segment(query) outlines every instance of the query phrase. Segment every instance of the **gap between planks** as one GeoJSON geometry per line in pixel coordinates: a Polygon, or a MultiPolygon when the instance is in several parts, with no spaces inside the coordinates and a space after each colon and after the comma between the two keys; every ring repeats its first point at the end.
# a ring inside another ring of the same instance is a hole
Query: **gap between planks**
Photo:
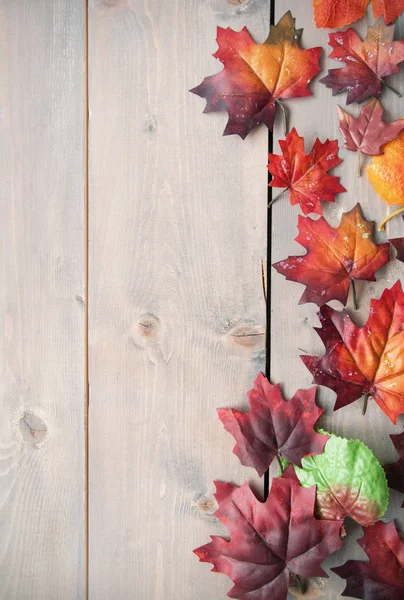
{"type": "MultiPolygon", "coordinates": [[[[267,282],[266,305],[266,338],[265,349],[266,353],[265,374],[268,380],[271,380],[270,366],[271,358],[271,338],[270,334],[271,328],[271,274],[272,252],[272,206],[273,188],[269,186],[271,176],[268,170],[268,184],[267,201],[268,205],[267,212],[267,259],[266,278],[267,282]]],[[[269,468],[264,475],[264,501],[268,498],[270,486],[269,468]]],[[[275,0],[270,0],[270,19],[269,26],[275,25],[275,0]]],[[[268,153],[272,153],[274,145],[274,136],[273,131],[268,130],[268,153]]]]}
{"type": "Polygon", "coordinates": [[[84,85],[84,195],[84,217],[83,221],[84,247],[84,405],[84,441],[85,448],[84,471],[84,582],[84,600],[89,600],[89,361],[88,338],[89,331],[88,324],[89,308],[88,303],[89,293],[89,146],[88,142],[89,132],[89,81],[88,66],[89,44],[89,0],[83,0],[84,20],[84,63],[83,67],[84,85]]]}

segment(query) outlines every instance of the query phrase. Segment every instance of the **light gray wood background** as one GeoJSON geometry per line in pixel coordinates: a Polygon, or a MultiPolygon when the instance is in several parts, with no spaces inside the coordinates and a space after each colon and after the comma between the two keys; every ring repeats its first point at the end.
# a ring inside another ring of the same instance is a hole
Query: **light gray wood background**
{"type": "Polygon", "coordinates": [[[83,64],[84,15],[82,3],[69,0],[0,1],[0,194],[1,208],[0,231],[1,258],[0,319],[1,393],[0,447],[0,599],[5,600],[65,600],[84,596],[84,421],[84,323],[83,319],[84,271],[83,198],[84,173],[83,64]]]}
{"type": "Polygon", "coordinates": [[[269,21],[269,2],[254,2],[244,8],[224,1],[138,1],[92,4],[89,17],[90,107],[90,468],[90,597],[98,600],[123,599],[203,598],[213,600],[224,597],[230,585],[226,576],[210,574],[211,565],[201,565],[191,550],[209,540],[209,535],[223,531],[213,517],[213,479],[255,479],[252,470],[246,473],[232,453],[233,441],[217,419],[216,408],[225,405],[246,406],[245,394],[258,371],[265,366],[265,306],[261,281],[261,258],[266,256],[267,131],[260,129],[244,143],[235,137],[221,138],[226,115],[202,115],[203,101],[187,91],[221,66],[210,55],[216,50],[216,24],[241,28],[246,21],[256,37],[265,37],[269,21]]]}
{"type": "MultiPolygon", "coordinates": [[[[1,600],[65,600],[86,598],[86,570],[89,578],[88,597],[92,600],[172,600],[225,598],[231,582],[197,560],[191,549],[209,541],[209,535],[225,532],[214,517],[213,480],[250,481],[261,494],[264,484],[232,454],[233,441],[216,418],[217,406],[247,407],[245,396],[257,373],[265,368],[265,308],[261,280],[261,259],[266,258],[267,228],[266,220],[268,131],[263,127],[242,139],[222,136],[226,114],[202,114],[204,101],[186,91],[222,67],[211,55],[216,49],[216,25],[239,30],[245,24],[258,42],[267,37],[270,0],[90,0],[88,8],[88,63],[85,52],[86,4],[80,0],[37,0],[0,1],[2,198],[2,355],[0,446],[1,600]],[[89,184],[89,328],[89,454],[85,452],[84,328],[85,286],[85,202],[84,103],[86,73],[88,77],[89,125],[88,170],[89,184]],[[89,509],[87,516],[85,497],[88,458],[89,509]],[[89,524],[89,554],[85,545],[86,518],[89,524]]],[[[322,354],[322,344],[312,328],[317,322],[315,305],[297,305],[303,289],[271,270],[270,372],[272,381],[282,383],[286,397],[311,384],[311,377],[298,356],[302,353],[322,354]]],[[[318,399],[327,410],[323,425],[338,434],[362,438],[383,461],[396,458],[387,434],[398,431],[372,402],[364,419],[360,402],[333,414],[333,392],[322,388],[318,399]]],[[[287,102],[291,124],[306,138],[307,152],[316,138],[339,137],[335,105],[346,102],[317,81],[312,86],[314,97],[287,102]]],[[[336,226],[342,212],[360,201],[366,216],[379,222],[388,211],[363,177],[356,178],[354,154],[341,150],[342,164],[334,170],[350,193],[340,195],[335,205],[324,206],[328,219],[336,226]]],[[[271,244],[273,262],[303,251],[295,242],[298,209],[289,205],[286,195],[274,205],[271,244]]],[[[323,67],[338,66],[328,59],[327,32],[313,27],[311,0],[276,0],[276,21],[290,8],[303,32],[303,47],[324,46],[323,67]]],[[[370,298],[404,275],[402,265],[394,261],[379,273],[378,282],[358,285],[360,310],[352,313],[359,323],[365,321],[370,298]]],[[[316,584],[305,598],[339,599],[344,583],[336,578],[316,584]]],[[[390,118],[403,116],[403,101],[386,91],[382,97],[390,118]]],[[[342,564],[347,556],[363,557],[353,538],[348,547],[334,556],[328,565],[342,564]]],[[[399,218],[389,226],[390,237],[404,234],[399,218]]],[[[275,130],[274,151],[283,135],[280,118],[275,130]]],[[[404,77],[396,76],[393,83],[404,91],[404,77]]],[[[393,516],[402,499],[393,494],[393,516]]],[[[397,34],[404,34],[404,18],[397,34]]]]}

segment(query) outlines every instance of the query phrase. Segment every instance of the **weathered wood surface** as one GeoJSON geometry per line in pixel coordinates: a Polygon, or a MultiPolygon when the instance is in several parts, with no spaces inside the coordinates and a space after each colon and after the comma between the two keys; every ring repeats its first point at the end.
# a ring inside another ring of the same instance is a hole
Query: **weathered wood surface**
{"type": "MultiPolygon", "coordinates": [[[[89,266],[89,367],[90,389],[89,438],[89,600],[225,599],[230,581],[193,557],[191,550],[222,530],[214,517],[213,480],[251,481],[260,492],[264,484],[232,454],[233,441],[218,421],[215,408],[225,405],[246,407],[245,393],[265,363],[265,308],[261,283],[261,258],[266,258],[267,132],[263,127],[243,141],[234,136],[222,138],[226,115],[202,115],[204,101],[186,91],[222,66],[209,55],[216,50],[216,26],[247,27],[258,41],[267,37],[270,0],[89,0],[89,266]]],[[[84,207],[84,40],[85,4],[78,0],[57,0],[53,2],[20,0],[0,4],[2,238],[1,349],[2,357],[0,447],[0,600],[78,599],[85,598],[85,488],[84,333],[83,313],[85,248],[84,207]]],[[[312,326],[317,324],[315,305],[297,305],[303,288],[271,270],[271,381],[282,383],[286,396],[311,385],[311,377],[299,358],[300,353],[321,354],[324,349],[312,326]]],[[[372,402],[364,419],[360,402],[333,414],[333,392],[323,388],[318,397],[327,411],[322,424],[334,433],[362,438],[383,462],[395,457],[388,435],[402,429],[402,423],[395,428],[372,402]]],[[[308,150],[316,137],[340,139],[335,105],[346,101],[317,82],[312,83],[314,97],[287,102],[292,126],[305,136],[308,150]]],[[[324,209],[332,224],[338,225],[341,213],[360,201],[367,217],[379,222],[388,211],[366,180],[356,176],[355,154],[340,150],[344,162],[334,170],[349,191],[324,209]]],[[[272,207],[272,262],[303,251],[295,242],[297,212],[284,197],[272,207]]],[[[290,8],[303,32],[304,47],[323,45],[323,68],[338,66],[328,58],[328,32],[313,27],[311,1],[276,0],[276,21],[290,8]]],[[[360,310],[351,312],[360,324],[366,319],[370,299],[404,275],[403,267],[396,260],[378,274],[378,282],[358,285],[360,310]]],[[[344,583],[333,577],[306,598],[340,599],[344,583]]],[[[387,91],[382,96],[390,118],[403,116],[403,102],[387,91]]],[[[349,556],[363,556],[353,541],[326,564],[339,565],[349,556]]],[[[403,234],[401,219],[388,226],[389,238],[403,234]]],[[[275,131],[274,152],[282,135],[280,119],[275,131]]],[[[404,92],[404,76],[395,76],[395,85],[404,92]]],[[[404,35],[404,18],[399,19],[397,35],[404,35]]],[[[392,517],[401,500],[394,494],[392,517]]]]}
{"type": "Polygon", "coordinates": [[[195,1],[134,0],[110,2],[91,1],[89,17],[90,185],[90,275],[89,289],[90,399],[90,598],[94,600],[224,598],[230,585],[226,576],[210,574],[210,565],[200,564],[191,549],[209,541],[209,535],[222,531],[213,517],[213,479],[254,480],[254,471],[241,468],[232,452],[233,442],[216,417],[216,406],[246,406],[245,393],[265,361],[265,308],[261,280],[261,258],[266,256],[267,131],[263,128],[243,143],[238,137],[222,138],[226,115],[203,115],[204,101],[187,92],[207,75],[221,70],[221,64],[210,56],[216,49],[216,25],[239,29],[246,23],[257,38],[265,38],[269,21],[269,1],[255,0],[244,5],[223,0],[195,1]]]}
{"type": "Polygon", "coordinates": [[[5,600],[81,599],[84,595],[84,455],[83,284],[83,95],[83,42],[84,18],[82,1],[69,0],[0,2],[0,80],[1,213],[0,228],[1,252],[0,329],[1,380],[0,460],[0,599],[5,600]]]}
{"type": "MultiPolygon", "coordinates": [[[[318,325],[317,308],[314,304],[297,305],[304,286],[288,281],[272,268],[271,308],[271,377],[274,382],[282,382],[284,389],[289,396],[299,387],[310,387],[312,376],[301,361],[299,355],[307,353],[322,356],[324,348],[313,327],[318,325]]],[[[292,3],[288,0],[276,0],[276,22],[287,10],[291,9],[298,28],[304,27],[302,42],[304,47],[323,46],[323,71],[310,87],[315,94],[310,98],[288,101],[287,105],[290,109],[290,127],[295,126],[299,134],[305,136],[307,153],[317,136],[322,140],[338,138],[342,147],[343,142],[339,132],[336,105],[345,107],[346,95],[332,96],[332,91],[318,82],[328,68],[336,68],[340,65],[328,57],[331,49],[328,45],[328,30],[317,30],[312,20],[311,0],[304,0],[292,3]]],[[[358,401],[346,408],[333,413],[335,393],[326,388],[319,388],[319,399],[326,412],[322,422],[326,429],[343,436],[359,438],[370,447],[381,461],[395,461],[396,454],[388,435],[402,431],[402,421],[395,427],[374,402],[370,401],[367,415],[362,417],[362,402],[358,401]]],[[[340,155],[343,161],[332,173],[341,176],[341,182],[348,191],[338,196],[335,204],[323,203],[324,213],[334,227],[339,224],[341,213],[353,207],[357,202],[361,203],[365,217],[374,220],[379,224],[389,211],[387,206],[374,191],[365,173],[361,178],[357,177],[356,154],[342,149],[340,155]]],[[[305,250],[300,245],[293,241],[297,234],[297,207],[292,207],[285,196],[273,205],[272,263],[291,255],[304,254],[305,250]]],[[[357,286],[360,309],[354,312],[351,297],[347,307],[355,320],[361,325],[367,320],[370,297],[379,297],[384,287],[391,287],[398,278],[404,279],[404,269],[402,264],[395,260],[377,273],[378,282],[359,282],[357,286]]],[[[386,88],[381,96],[389,119],[404,117],[404,103],[386,88]]],[[[335,554],[326,564],[332,566],[343,563],[349,557],[363,558],[364,554],[353,541],[348,547],[335,554]]],[[[325,598],[336,600],[340,598],[345,583],[335,575],[322,589],[325,598]]],[[[404,234],[402,219],[394,219],[387,227],[388,237],[396,237],[404,234]]],[[[279,119],[275,133],[274,152],[279,153],[278,139],[284,139],[283,125],[279,119]]],[[[404,75],[394,75],[394,85],[404,93],[404,75]]],[[[395,36],[402,37],[404,33],[404,18],[400,17],[395,36]]],[[[363,35],[366,31],[366,19],[354,25],[363,35]]],[[[401,504],[398,494],[392,493],[394,506],[398,509],[401,504]]],[[[346,109],[356,115],[359,106],[354,104],[346,109]]],[[[370,9],[366,18],[369,24],[374,22],[370,9]]],[[[356,531],[360,537],[360,527],[350,527],[350,531],[356,531]]],[[[391,515],[398,516],[400,512],[392,510],[391,515]]],[[[333,306],[340,309],[341,305],[334,301],[333,306]]],[[[385,241],[385,236],[379,235],[380,241],[385,241]]]]}

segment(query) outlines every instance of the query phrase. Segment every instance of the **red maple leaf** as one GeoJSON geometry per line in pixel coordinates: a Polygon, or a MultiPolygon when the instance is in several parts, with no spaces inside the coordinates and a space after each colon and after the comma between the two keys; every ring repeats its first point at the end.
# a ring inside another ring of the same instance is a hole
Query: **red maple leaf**
{"type": "Polygon", "coordinates": [[[319,80],[332,90],[334,95],[348,91],[347,104],[354,102],[360,103],[373,96],[378,97],[381,93],[384,77],[399,72],[398,64],[404,60],[404,39],[393,42],[394,26],[387,27],[382,20],[378,20],[374,27],[369,27],[366,39],[363,43],[353,28],[344,31],[329,34],[329,44],[334,49],[329,56],[336,60],[345,62],[346,66],[340,69],[330,69],[327,76],[319,80]]]}
{"type": "MultiPolygon", "coordinates": [[[[314,16],[317,27],[336,28],[341,28],[354,22],[363,17],[365,13],[370,0],[313,0],[314,16]]],[[[377,19],[383,16],[386,23],[390,23],[398,17],[404,9],[404,0],[371,0],[373,15],[377,19]]]]}
{"type": "Polygon", "coordinates": [[[303,256],[292,256],[273,265],[276,270],[290,280],[306,284],[306,289],[298,303],[313,302],[320,306],[333,299],[339,300],[342,304],[346,304],[350,284],[354,279],[375,281],[374,273],[389,261],[389,243],[377,245],[372,240],[373,223],[364,219],[359,203],[352,210],[342,215],[340,226],[336,229],[332,228],[322,216],[317,220],[306,217],[299,216],[298,224],[299,234],[295,240],[308,250],[307,254],[303,256]]]}
{"type": "Polygon", "coordinates": [[[401,238],[393,238],[388,240],[391,245],[395,248],[396,252],[396,257],[398,261],[404,262],[404,237],[399,237],[401,238]]]}
{"type": "Polygon", "coordinates": [[[295,98],[312,95],[308,88],[308,84],[320,71],[319,60],[322,48],[318,47],[305,50],[300,48],[299,43],[302,31],[295,28],[295,20],[289,11],[284,15],[276,26],[271,26],[267,40],[262,44],[255,43],[245,26],[240,32],[218,27],[217,34],[218,50],[213,56],[224,64],[224,69],[218,74],[205,78],[202,83],[190,91],[208,100],[204,112],[228,111],[229,119],[223,135],[237,134],[244,139],[253,128],[262,123],[272,130],[277,102],[281,99],[295,98]]]}
{"type": "Polygon", "coordinates": [[[255,380],[253,389],[248,394],[251,410],[247,413],[232,409],[222,408],[218,410],[219,418],[228,432],[232,434],[237,443],[233,450],[243,465],[255,468],[261,477],[276,457],[283,457],[291,462],[300,466],[302,457],[309,454],[321,453],[329,436],[318,434],[312,428],[323,412],[315,403],[316,387],[309,390],[298,390],[291,400],[286,401],[282,398],[280,386],[271,384],[261,372],[255,380]]]}
{"type": "Polygon", "coordinates": [[[403,350],[404,340],[404,294],[399,281],[390,289],[385,289],[379,300],[372,299],[368,321],[363,327],[357,327],[351,320],[346,311],[338,312],[326,305],[322,306],[319,314],[322,328],[315,328],[325,345],[325,353],[324,357],[302,356],[301,358],[314,377],[313,382],[331,388],[337,395],[334,411],[351,403],[363,395],[372,396],[394,424],[400,414],[404,412],[404,354],[403,350]]]}
{"type": "Polygon", "coordinates": [[[364,535],[358,542],[369,557],[369,562],[350,560],[343,565],[332,569],[337,575],[347,580],[347,585],[342,595],[367,600],[403,600],[404,596],[404,544],[400,538],[393,521],[387,524],[379,522],[364,529],[364,535]]]}
{"type": "Polygon", "coordinates": [[[396,138],[400,132],[404,129],[404,119],[400,119],[386,124],[383,120],[383,109],[380,103],[376,98],[372,98],[367,104],[362,107],[360,115],[356,118],[337,106],[337,109],[340,121],[340,130],[345,140],[344,148],[353,151],[360,151],[365,154],[372,156],[382,154],[381,146],[396,138]]]}
{"type": "Polygon", "coordinates": [[[402,434],[390,435],[390,437],[397,451],[399,457],[397,461],[393,463],[384,465],[384,467],[389,487],[402,493],[404,493],[404,433],[400,433],[402,434]]]}
{"type": "MultiPolygon", "coordinates": [[[[396,252],[396,257],[398,261],[404,262],[404,237],[401,237],[397,238],[393,238],[388,240],[389,243],[395,248],[396,252]]],[[[404,216],[403,219],[404,221],[404,216]]]]}
{"type": "Polygon", "coordinates": [[[230,542],[218,536],[211,536],[212,541],[194,551],[202,562],[211,562],[214,566],[213,571],[223,573],[229,576],[235,585],[227,596],[241,600],[286,600],[289,582],[294,576],[309,577],[313,576],[328,577],[321,566],[322,561],[329,555],[342,546],[340,535],[341,522],[316,520],[313,516],[315,497],[315,487],[303,488],[295,481],[284,478],[273,479],[269,497],[265,503],[259,502],[247,484],[240,487],[227,483],[214,482],[217,490],[215,496],[219,505],[216,515],[226,527],[230,535],[230,542]]]}
{"type": "Polygon", "coordinates": [[[299,204],[304,214],[313,213],[322,214],[320,201],[334,201],[337,193],[347,191],[340,183],[338,177],[329,175],[327,172],[342,161],[338,156],[338,142],[327,140],[323,143],[317,138],[309,154],[304,153],[304,138],[300,137],[294,127],[284,140],[278,141],[283,155],[268,154],[269,162],[268,169],[273,178],[269,185],[273,187],[290,189],[290,203],[294,205],[299,204]]]}

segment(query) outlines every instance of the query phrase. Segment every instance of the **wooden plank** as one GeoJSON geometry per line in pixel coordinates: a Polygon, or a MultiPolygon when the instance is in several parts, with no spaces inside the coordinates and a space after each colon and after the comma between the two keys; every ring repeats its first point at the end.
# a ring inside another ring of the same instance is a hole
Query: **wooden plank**
{"type": "MultiPolygon", "coordinates": [[[[282,382],[285,390],[290,396],[298,387],[310,387],[312,377],[299,358],[299,354],[323,355],[324,347],[312,327],[318,325],[317,308],[314,304],[297,305],[303,290],[303,285],[287,281],[272,268],[271,377],[274,382],[282,382]]],[[[299,134],[305,136],[307,153],[317,136],[323,141],[327,138],[341,140],[335,105],[345,106],[345,95],[332,97],[331,90],[318,82],[328,68],[337,68],[339,63],[327,58],[331,48],[327,44],[329,31],[316,29],[312,17],[311,0],[304,0],[294,4],[292,11],[298,28],[304,28],[302,42],[304,47],[323,46],[324,71],[312,85],[313,97],[288,101],[287,105],[290,110],[290,127],[296,127],[299,134]]],[[[389,440],[389,434],[402,430],[402,423],[395,428],[375,403],[371,401],[366,417],[362,417],[362,405],[359,401],[340,411],[332,412],[335,394],[327,388],[320,388],[319,398],[322,405],[327,409],[323,424],[326,429],[343,436],[359,438],[372,448],[380,461],[395,461],[395,452],[389,440]]],[[[349,192],[338,196],[335,204],[323,203],[324,213],[333,226],[338,225],[342,212],[351,208],[359,201],[366,217],[380,223],[388,212],[388,208],[375,193],[366,176],[357,177],[355,164],[356,154],[343,150],[339,150],[344,162],[334,170],[334,174],[341,176],[341,182],[349,192]]],[[[304,254],[303,248],[293,241],[297,234],[297,208],[290,206],[286,195],[273,205],[272,263],[291,255],[304,254]]],[[[394,260],[377,274],[377,283],[361,282],[357,286],[361,310],[354,312],[350,298],[348,308],[356,321],[361,324],[367,319],[370,297],[379,297],[384,287],[390,287],[399,278],[404,281],[404,266],[394,260]]],[[[402,101],[386,89],[381,97],[389,119],[403,117],[402,101]]],[[[330,566],[341,564],[349,557],[364,558],[358,547],[352,541],[348,548],[339,552],[326,563],[330,566]]],[[[324,597],[335,599],[340,598],[345,582],[334,576],[323,588],[324,597]]],[[[398,219],[388,226],[389,237],[403,235],[402,221],[398,219]]],[[[276,0],[276,21],[290,8],[289,0],[276,0]]],[[[389,516],[396,515],[401,502],[396,494],[392,493],[392,509],[389,516]]],[[[394,84],[404,92],[404,75],[394,76],[394,84]]],[[[276,140],[285,138],[280,120],[275,133],[276,140]]],[[[404,18],[400,17],[396,35],[402,38],[404,25],[404,18]]],[[[366,21],[354,25],[363,35],[366,31],[366,21]]],[[[354,114],[358,110],[355,104],[346,109],[354,114]]],[[[279,153],[279,144],[274,141],[274,152],[279,153]]],[[[360,527],[353,527],[353,532],[360,536],[360,527]]],[[[367,22],[372,23],[373,19],[369,10],[367,22]]],[[[340,303],[330,303],[336,308],[341,308],[340,303]]],[[[379,235],[380,241],[384,241],[384,236],[379,235]]]]}
{"type": "Polygon", "coordinates": [[[0,74],[1,214],[0,229],[1,253],[0,327],[3,332],[0,341],[2,376],[0,381],[2,406],[0,424],[0,532],[0,599],[5,600],[26,600],[83,598],[84,469],[83,272],[83,3],[75,0],[36,1],[20,0],[16,2],[2,2],[0,6],[0,74]]]}
{"type": "Polygon", "coordinates": [[[254,471],[241,468],[232,452],[233,443],[216,418],[216,406],[246,406],[245,393],[264,364],[265,305],[261,285],[261,258],[266,255],[267,131],[263,127],[244,142],[235,137],[222,138],[226,115],[202,115],[204,101],[186,91],[200,82],[205,75],[219,71],[222,66],[209,55],[216,50],[216,25],[240,29],[245,23],[258,39],[266,38],[269,20],[269,1],[254,0],[244,3],[216,0],[204,2],[184,0],[106,1],[92,2],[89,15],[90,133],[90,594],[91,600],[201,598],[213,600],[226,596],[230,581],[224,576],[210,574],[210,565],[200,564],[191,549],[209,541],[209,535],[223,531],[213,517],[212,480],[254,480],[254,471]],[[250,329],[263,335],[236,337],[250,329]]]}

